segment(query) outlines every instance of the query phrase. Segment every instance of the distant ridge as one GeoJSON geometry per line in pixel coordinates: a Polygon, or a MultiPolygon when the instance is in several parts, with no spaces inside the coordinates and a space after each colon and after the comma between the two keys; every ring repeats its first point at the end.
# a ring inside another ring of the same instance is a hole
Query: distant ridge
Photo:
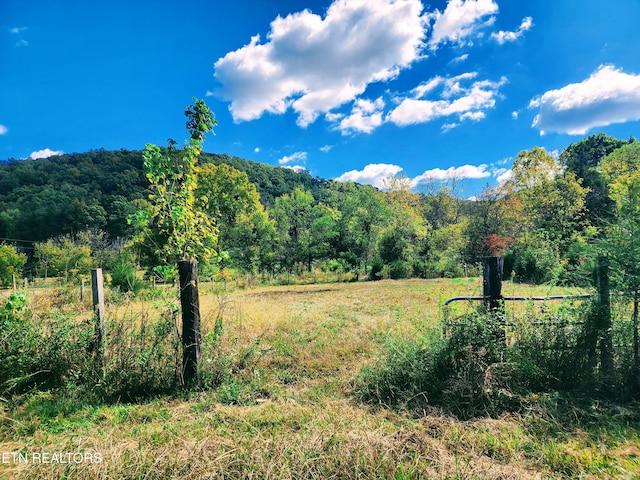
{"type": "MultiPolygon", "coordinates": [[[[109,150],[99,149],[81,153],[72,153],[40,159],[11,159],[0,161],[0,238],[23,238],[36,241],[89,228],[99,228],[105,230],[110,237],[130,236],[131,232],[126,220],[127,216],[140,208],[147,197],[147,181],[142,170],[142,150],[109,150]]],[[[203,153],[200,158],[200,163],[227,164],[247,174],[250,181],[256,185],[263,204],[270,208],[278,197],[300,187],[316,192],[328,181],[302,173],[297,173],[291,169],[264,164],[225,154],[203,153]]]]}

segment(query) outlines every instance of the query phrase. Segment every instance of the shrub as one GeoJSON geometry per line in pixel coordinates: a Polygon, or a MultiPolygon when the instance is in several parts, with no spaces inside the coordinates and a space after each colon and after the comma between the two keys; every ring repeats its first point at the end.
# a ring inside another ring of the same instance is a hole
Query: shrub
{"type": "Polygon", "coordinates": [[[160,319],[149,323],[144,312],[139,316],[115,318],[108,320],[105,350],[106,365],[104,380],[94,391],[105,400],[116,400],[133,401],[174,390],[178,384],[178,376],[181,365],[181,354],[182,350],[176,324],[179,310],[177,305],[162,301],[156,301],[156,307],[161,309],[160,319]]]}
{"type": "Polygon", "coordinates": [[[360,398],[368,402],[380,404],[386,407],[391,407],[409,403],[418,404],[432,403],[437,392],[442,390],[442,383],[438,376],[436,365],[439,359],[438,355],[443,345],[443,338],[434,331],[427,331],[419,338],[389,337],[383,348],[377,361],[363,368],[356,380],[356,389],[360,398]]]}
{"type": "Polygon", "coordinates": [[[20,392],[34,387],[51,388],[63,385],[66,382],[83,383],[90,373],[90,349],[93,331],[87,323],[78,323],[68,316],[59,312],[43,318],[33,315],[26,306],[27,296],[21,292],[14,292],[3,306],[0,318],[0,393],[20,392]]]}
{"type": "Polygon", "coordinates": [[[369,272],[368,276],[369,280],[380,280],[383,278],[382,271],[384,267],[384,263],[381,258],[377,257],[372,261],[369,272]]]}
{"type": "Polygon", "coordinates": [[[499,315],[478,312],[459,318],[447,338],[434,330],[428,330],[416,338],[390,338],[380,353],[378,360],[363,369],[356,380],[356,390],[361,400],[395,407],[422,410],[434,405],[463,419],[479,415],[498,415],[505,411],[518,411],[524,407],[532,393],[553,392],[574,392],[591,385],[594,371],[588,360],[588,345],[586,327],[574,321],[589,317],[590,302],[563,305],[556,311],[535,310],[532,305],[525,315],[514,324],[511,318],[505,335],[504,318],[499,315]],[[534,318],[544,325],[534,325],[534,318]]]}
{"type": "Polygon", "coordinates": [[[410,265],[405,262],[401,260],[396,260],[388,266],[383,270],[390,279],[400,279],[407,278],[411,276],[411,269],[410,265]]]}
{"type": "Polygon", "coordinates": [[[112,286],[118,288],[123,292],[132,292],[137,295],[142,286],[142,282],[136,275],[136,266],[131,256],[126,253],[121,252],[111,266],[110,270],[112,286]]]}
{"type": "Polygon", "coordinates": [[[21,276],[23,268],[26,262],[26,255],[18,252],[16,248],[5,244],[0,244],[0,285],[7,286],[12,284],[14,278],[21,276]]]}
{"type": "Polygon", "coordinates": [[[556,280],[562,269],[558,255],[553,246],[547,244],[543,241],[537,239],[527,244],[518,245],[511,248],[505,256],[505,264],[512,268],[515,273],[515,281],[528,282],[536,284],[540,284],[550,282],[556,280]]]}

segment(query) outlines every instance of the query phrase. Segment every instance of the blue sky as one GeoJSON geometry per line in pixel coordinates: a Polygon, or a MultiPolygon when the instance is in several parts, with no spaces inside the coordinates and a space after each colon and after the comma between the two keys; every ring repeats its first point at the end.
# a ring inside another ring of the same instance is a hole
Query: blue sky
{"type": "Polygon", "coordinates": [[[92,149],[142,149],[146,143],[165,145],[169,137],[181,142],[186,138],[184,108],[193,97],[206,99],[220,123],[205,144],[205,151],[234,155],[264,163],[308,170],[314,176],[382,185],[383,178],[403,172],[419,190],[438,180],[456,177],[462,196],[469,196],[508,177],[510,164],[519,151],[539,146],[556,153],[588,135],[602,131],[619,138],[640,137],[640,0],[559,0],[458,0],[423,2],[416,0],[365,0],[131,1],[0,0],[0,159],[42,157],[58,152],[82,152],[92,149]]]}

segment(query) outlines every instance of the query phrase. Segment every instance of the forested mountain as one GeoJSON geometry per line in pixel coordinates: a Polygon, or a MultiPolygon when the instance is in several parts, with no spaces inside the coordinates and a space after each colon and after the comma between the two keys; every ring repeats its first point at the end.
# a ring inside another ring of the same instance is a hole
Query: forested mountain
{"type": "MultiPolygon", "coordinates": [[[[599,133],[568,146],[557,159],[538,147],[516,154],[510,181],[486,191],[475,201],[459,199],[446,184],[426,194],[414,192],[407,177],[390,177],[385,192],[366,185],[323,180],[287,169],[260,164],[224,154],[200,154],[196,195],[202,210],[216,228],[216,268],[251,273],[301,272],[316,269],[367,274],[371,279],[386,278],[453,276],[476,273],[482,255],[504,255],[506,273],[527,281],[587,284],[596,253],[606,251],[613,257],[628,232],[640,225],[635,210],[640,196],[633,188],[640,156],[640,141],[624,141],[599,133]]],[[[0,162],[0,237],[19,247],[30,247],[32,271],[57,274],[86,269],[92,264],[108,262],[97,246],[119,238],[132,239],[135,233],[131,218],[149,210],[149,182],[144,174],[142,151],[95,151],[41,159],[0,162]],[[52,252],[68,250],[74,245],[85,249],[79,260],[54,261],[52,252]]],[[[164,263],[156,247],[163,238],[151,238],[151,243],[139,243],[134,257],[147,269],[164,263]]]]}
{"type": "MultiPolygon", "coordinates": [[[[0,237],[5,238],[39,241],[63,234],[76,232],[88,228],[103,228],[110,237],[129,236],[132,232],[127,223],[127,217],[143,206],[148,196],[148,182],[142,170],[142,152],[125,150],[107,151],[102,149],[81,153],[66,154],[37,160],[28,159],[0,162],[0,237]]],[[[275,198],[300,187],[314,191],[324,182],[307,174],[299,174],[290,169],[274,167],[223,154],[209,154],[203,153],[199,163],[227,164],[247,174],[250,181],[256,185],[263,205],[270,207],[274,205],[275,198]]]]}

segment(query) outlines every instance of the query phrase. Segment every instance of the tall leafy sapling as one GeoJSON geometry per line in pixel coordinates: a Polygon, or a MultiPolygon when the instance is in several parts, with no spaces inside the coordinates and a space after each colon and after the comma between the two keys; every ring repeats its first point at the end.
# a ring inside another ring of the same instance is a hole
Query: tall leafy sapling
{"type": "Polygon", "coordinates": [[[145,248],[150,249],[155,256],[166,264],[177,264],[180,278],[180,296],[182,311],[182,333],[183,355],[181,383],[188,385],[196,379],[200,359],[201,341],[200,318],[197,273],[197,260],[207,260],[216,255],[215,248],[217,237],[217,230],[210,216],[206,214],[207,196],[197,194],[197,164],[204,139],[217,123],[212,112],[203,100],[196,100],[185,109],[186,125],[191,138],[180,151],[175,141],[169,140],[168,148],[162,149],[156,145],[148,144],[143,153],[145,175],[150,183],[149,208],[136,213],[134,223],[138,231],[136,242],[145,248]]]}

